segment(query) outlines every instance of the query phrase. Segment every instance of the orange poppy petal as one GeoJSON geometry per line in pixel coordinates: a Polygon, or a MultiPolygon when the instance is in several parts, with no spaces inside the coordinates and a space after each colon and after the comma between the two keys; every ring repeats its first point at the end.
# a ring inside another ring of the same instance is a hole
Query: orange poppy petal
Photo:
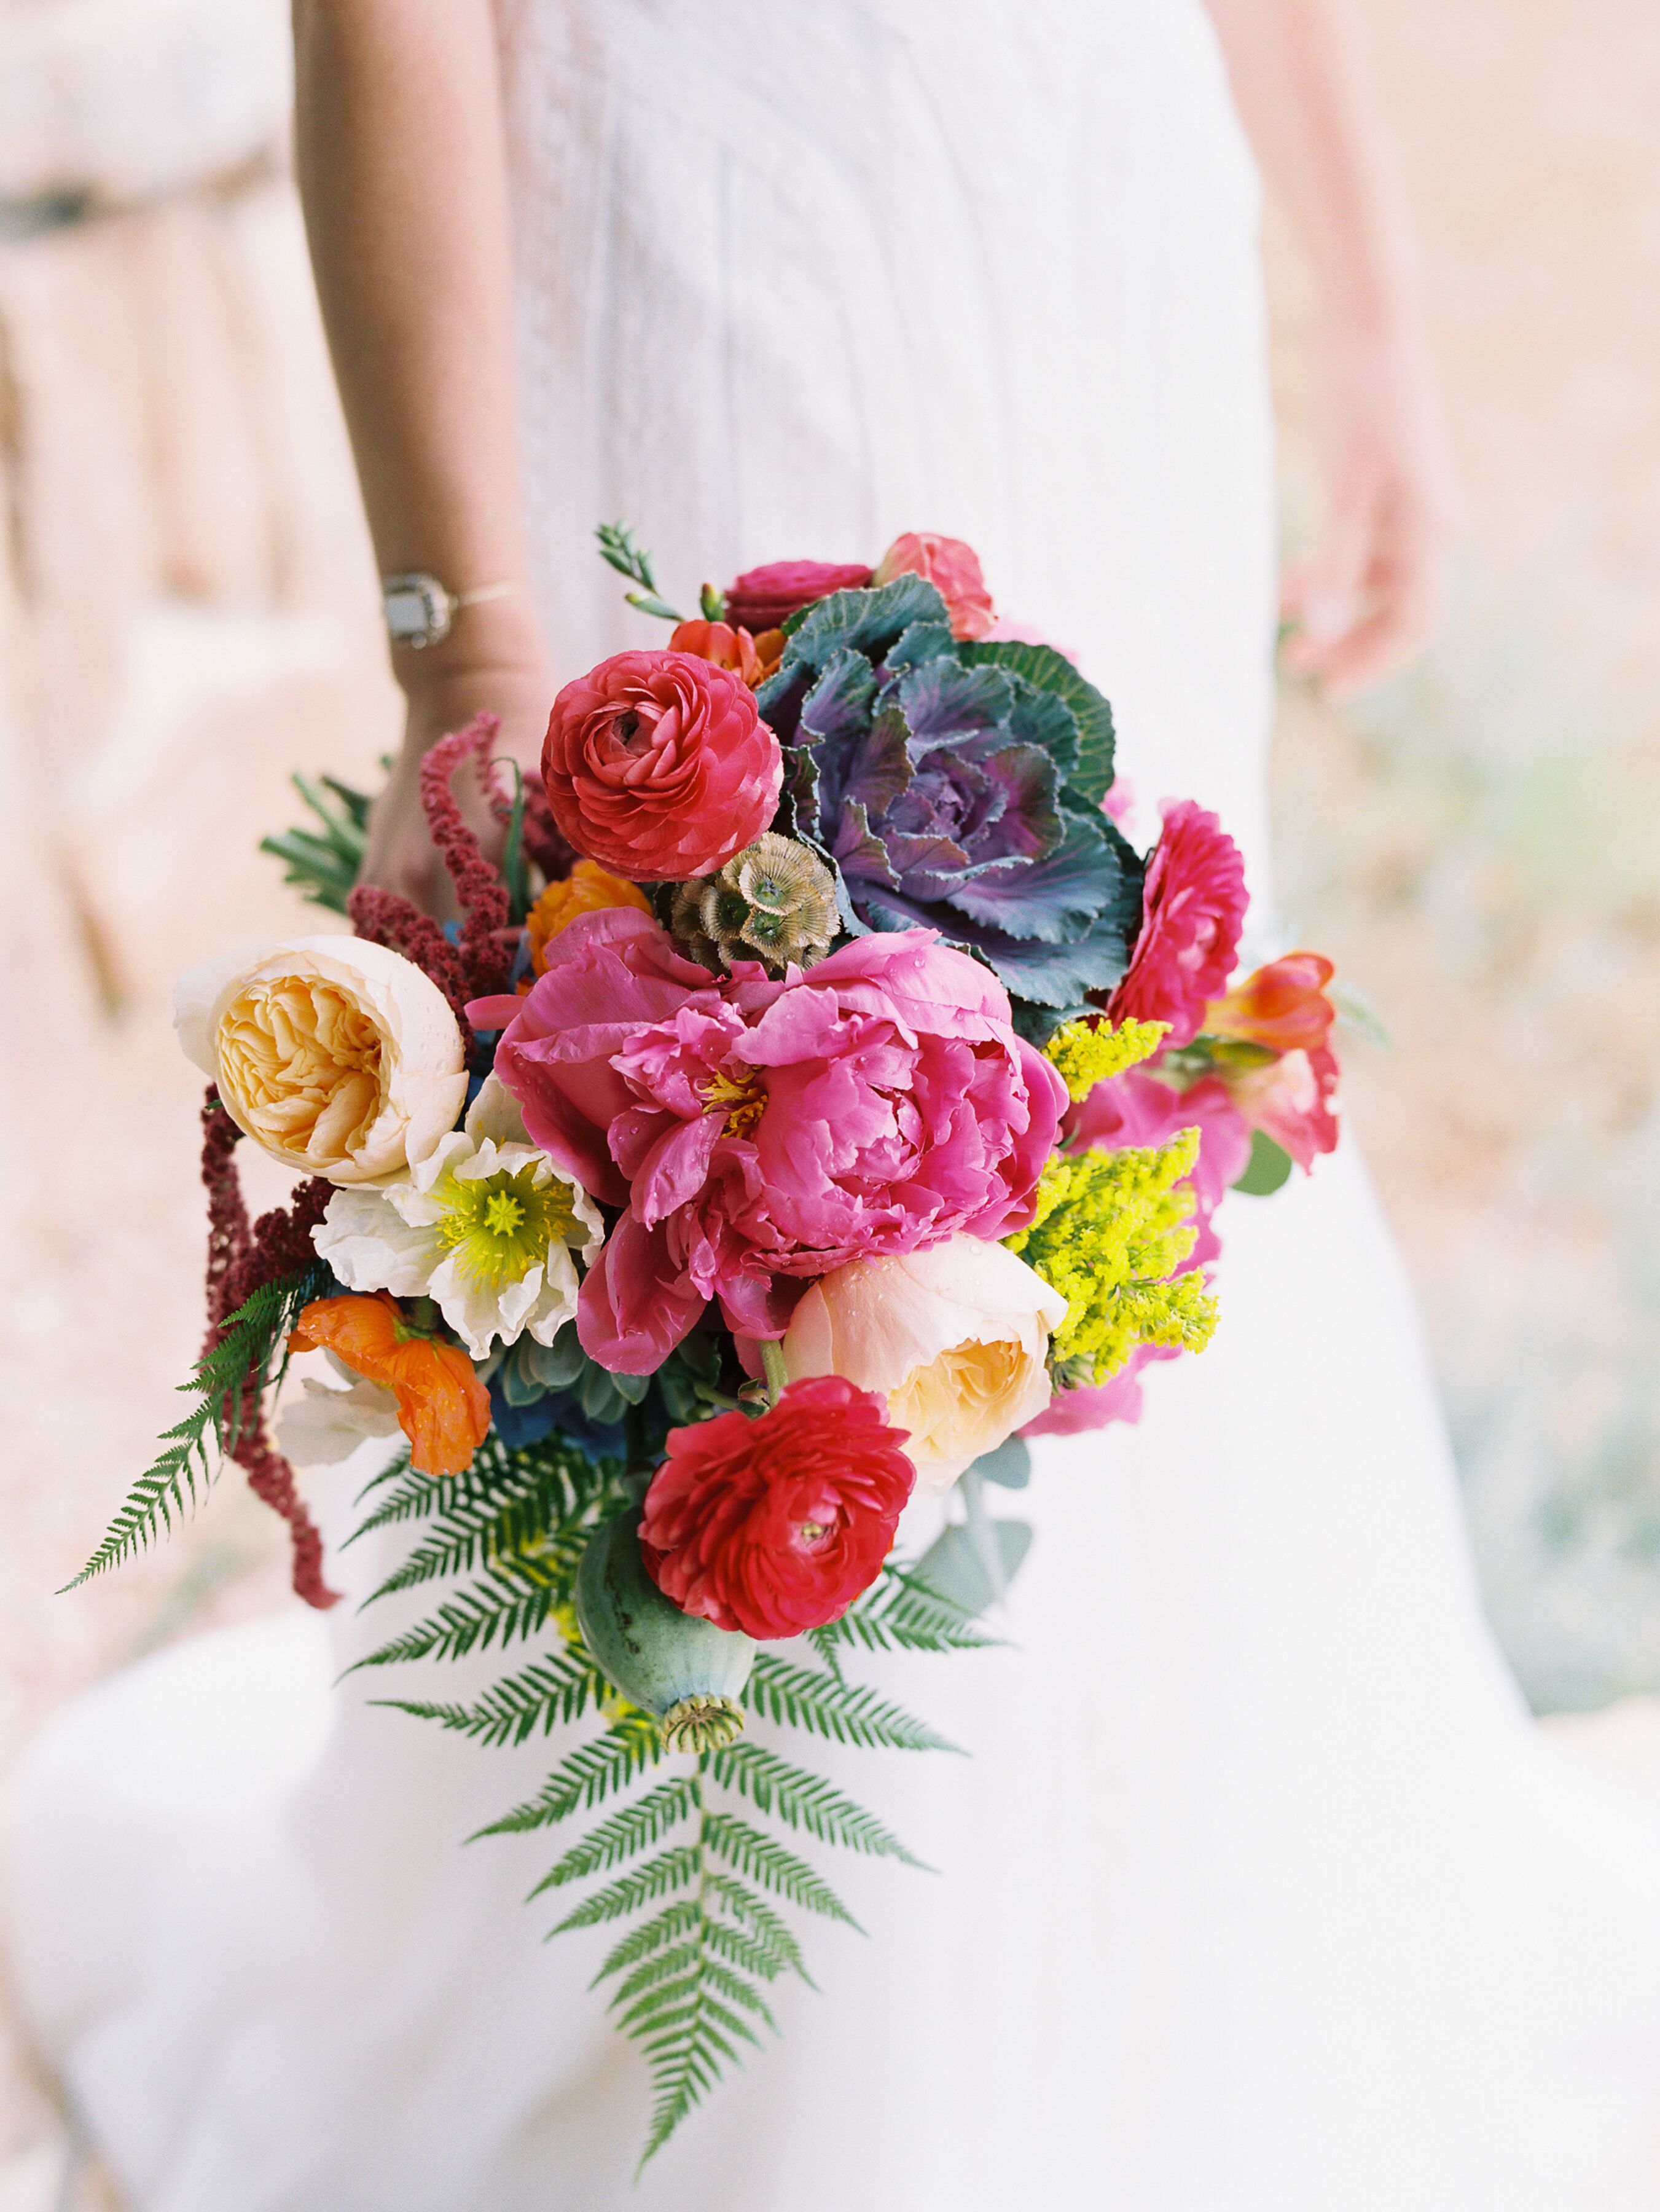
{"type": "Polygon", "coordinates": [[[490,1400],[465,1353],[458,1346],[423,1340],[412,1340],[397,1347],[384,1377],[397,1395],[400,1426],[411,1444],[411,1464],[417,1472],[433,1477],[452,1476],[465,1472],[489,1430],[491,1419],[490,1400]]]}
{"type": "Polygon", "coordinates": [[[367,1380],[384,1382],[389,1379],[384,1370],[398,1345],[399,1310],[387,1294],[344,1294],[312,1302],[301,1311],[289,1345],[292,1352],[323,1348],[333,1352],[345,1364],[367,1380]]]}

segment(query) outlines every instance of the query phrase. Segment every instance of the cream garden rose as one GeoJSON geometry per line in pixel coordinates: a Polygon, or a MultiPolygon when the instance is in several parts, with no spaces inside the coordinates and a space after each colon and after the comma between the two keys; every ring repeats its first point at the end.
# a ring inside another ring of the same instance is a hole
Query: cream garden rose
{"type": "Polygon", "coordinates": [[[390,950],[347,935],[319,935],[229,956],[187,973],[175,989],[175,1024],[185,1054],[215,1080],[224,1107],[244,1132],[286,1167],[344,1185],[376,1182],[423,1158],[455,1124],[465,1098],[464,1044],[453,1012],[438,988],[413,963],[390,950]]]}
{"type": "Polygon", "coordinates": [[[1046,1363],[1049,1337],[1067,1313],[1066,1303],[1027,1265],[1001,1245],[962,1233],[923,1252],[855,1261],[816,1282],[800,1302],[783,1340],[783,1356],[789,1379],[834,1373],[886,1398],[890,1420],[909,1433],[906,1449],[916,1468],[919,1489],[942,1494],[975,1460],[1045,1409],[1052,1394],[1046,1363]]]}

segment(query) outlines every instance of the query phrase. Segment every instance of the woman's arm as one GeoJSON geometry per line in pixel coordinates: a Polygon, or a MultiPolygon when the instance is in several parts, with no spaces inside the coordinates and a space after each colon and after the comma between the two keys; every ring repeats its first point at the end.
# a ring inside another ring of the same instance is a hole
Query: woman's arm
{"type": "Polygon", "coordinates": [[[365,877],[444,910],[449,890],[426,835],[415,787],[421,756],[435,739],[483,708],[502,714],[504,746],[533,760],[554,690],[544,647],[529,596],[516,447],[509,216],[496,57],[489,0],[295,0],[297,169],[317,285],[380,572],[429,571],[455,592],[511,580],[515,593],[459,611],[447,639],[422,651],[395,649],[392,667],[409,705],[404,749],[372,824],[365,877]]]}
{"type": "Polygon", "coordinates": [[[1207,0],[1227,61],[1239,111],[1269,185],[1281,201],[1313,270],[1318,304],[1320,356],[1315,433],[1326,499],[1323,532],[1312,557],[1286,575],[1284,610],[1300,627],[1286,655],[1289,665],[1341,696],[1381,679],[1425,642],[1436,621],[1452,505],[1450,479],[1418,318],[1407,237],[1344,0],[1207,0]]]}

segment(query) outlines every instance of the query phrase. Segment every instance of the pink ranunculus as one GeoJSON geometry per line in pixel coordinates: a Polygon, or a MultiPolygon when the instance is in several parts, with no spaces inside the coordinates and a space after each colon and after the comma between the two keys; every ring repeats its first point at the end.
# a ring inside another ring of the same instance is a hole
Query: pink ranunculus
{"type": "MultiPolygon", "coordinates": [[[[1220,1257],[1221,1247],[1211,1219],[1223,1196],[1243,1171],[1250,1154],[1250,1133],[1222,1082],[1208,1077],[1182,1092],[1140,1068],[1098,1085],[1067,1116],[1066,1135],[1109,1150],[1163,1145],[1185,1128],[1200,1128],[1200,1154],[1185,1186],[1195,1192],[1195,1248],[1178,1273],[1208,1266],[1220,1257]]],[[[1141,1374],[1149,1364],[1182,1356],[1177,1350],[1138,1346],[1123,1368],[1102,1383],[1057,1392],[1049,1408],[1021,1430],[1023,1436],[1080,1433],[1118,1422],[1134,1425],[1143,1411],[1141,1374]]]]}
{"type": "Polygon", "coordinates": [[[906,572],[919,574],[936,586],[946,604],[953,635],[961,641],[985,637],[993,628],[996,615],[977,556],[965,542],[929,532],[903,533],[886,550],[872,580],[879,586],[906,572]]]}
{"type": "Polygon", "coordinates": [[[740,676],[696,655],[670,650],[619,653],[562,689],[553,706],[541,764],[550,805],[561,833],[579,852],[633,881],[678,880],[714,872],[766,830],[777,807],[782,777],[781,749],[740,676]]]}
{"type": "Polygon", "coordinates": [[[1298,1049],[1286,1052],[1273,1062],[1228,1076],[1227,1087],[1234,1106],[1250,1127],[1258,1128],[1282,1147],[1306,1172],[1317,1155],[1333,1151],[1338,1141],[1338,1060],[1330,1049],[1323,1046],[1311,1051],[1298,1049]]]}
{"type": "Polygon", "coordinates": [[[780,625],[791,615],[841,590],[864,588],[872,582],[872,572],[866,565],[830,563],[805,559],[775,562],[751,569],[735,579],[725,593],[725,617],[728,623],[743,626],[757,635],[780,625]]]}
{"type": "Polygon", "coordinates": [[[664,931],[631,908],[580,916],[550,944],[548,970],[525,998],[479,1001],[472,1017],[484,1027],[505,1024],[495,1070],[520,1102],[529,1134],[601,1200],[627,1207],[582,1289],[578,1334],[592,1355],[618,1372],[652,1372],[714,1297],[731,1328],[751,1337],[779,1337],[804,1283],[860,1257],[921,1250],[959,1231],[998,1239],[1030,1222],[1036,1185],[1068,1102],[1055,1069],[1012,1030],[1007,995],[988,969],[922,931],[866,935],[780,982],[748,962],[718,981],[679,957],[664,931]]]}
{"type": "Polygon", "coordinates": [[[1162,834],[1148,863],[1144,887],[1143,921],[1127,972],[1112,994],[1108,1009],[1115,1023],[1128,1018],[1164,1021],[1171,1024],[1167,1046],[1180,1047],[1198,1033],[1207,1002],[1221,995],[1234,966],[1247,901],[1241,852],[1214,815],[1190,801],[1165,805],[1162,834]]]}

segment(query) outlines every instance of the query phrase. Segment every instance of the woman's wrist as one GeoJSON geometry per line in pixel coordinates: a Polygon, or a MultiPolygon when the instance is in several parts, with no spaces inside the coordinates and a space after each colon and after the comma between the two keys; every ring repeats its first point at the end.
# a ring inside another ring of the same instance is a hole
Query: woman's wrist
{"type": "Polygon", "coordinates": [[[392,674],[410,704],[499,680],[517,685],[547,674],[549,656],[541,628],[526,592],[458,608],[447,635],[426,647],[392,645],[390,650],[392,674]]]}

